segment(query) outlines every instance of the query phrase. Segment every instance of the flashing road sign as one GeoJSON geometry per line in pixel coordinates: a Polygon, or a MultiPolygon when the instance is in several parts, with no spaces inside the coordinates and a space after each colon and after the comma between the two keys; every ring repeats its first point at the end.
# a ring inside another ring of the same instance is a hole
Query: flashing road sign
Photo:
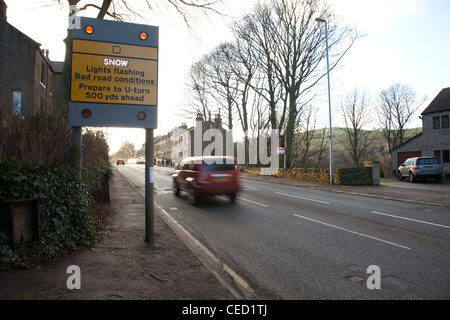
{"type": "Polygon", "coordinates": [[[105,20],[80,17],[80,28],[72,30],[72,60],[70,94],[69,111],[69,126],[104,126],[131,127],[153,129],[157,127],[158,56],[158,27],[105,20]]]}

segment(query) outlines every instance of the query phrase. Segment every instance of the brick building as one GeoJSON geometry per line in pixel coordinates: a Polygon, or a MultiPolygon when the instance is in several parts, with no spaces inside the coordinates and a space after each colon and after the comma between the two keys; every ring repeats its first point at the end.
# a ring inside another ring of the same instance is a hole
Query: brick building
{"type": "Polygon", "coordinates": [[[7,6],[4,0],[0,0],[0,111],[8,110],[14,114],[21,117],[25,117],[29,114],[40,112],[52,113],[57,110],[59,99],[59,92],[63,62],[54,62],[49,59],[48,50],[41,50],[39,43],[29,37],[7,22],[7,6]]]}
{"type": "Polygon", "coordinates": [[[450,88],[445,88],[439,93],[421,114],[423,132],[413,137],[392,151],[392,161],[393,169],[395,169],[408,158],[420,156],[435,156],[442,165],[445,176],[450,176],[450,98],[450,88]]]}
{"type": "Polygon", "coordinates": [[[154,141],[154,155],[158,164],[165,164],[167,165],[171,163],[171,159],[172,145],[173,144],[172,137],[173,131],[174,130],[170,131],[165,135],[161,135],[156,137],[154,141]]]}

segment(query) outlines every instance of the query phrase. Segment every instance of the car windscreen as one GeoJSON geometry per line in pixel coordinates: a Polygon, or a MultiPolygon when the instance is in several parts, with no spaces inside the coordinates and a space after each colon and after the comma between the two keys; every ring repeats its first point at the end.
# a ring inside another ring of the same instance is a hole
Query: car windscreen
{"type": "Polygon", "coordinates": [[[418,159],[417,161],[417,165],[427,165],[438,164],[437,160],[434,158],[427,158],[423,159],[418,159]]]}
{"type": "Polygon", "coordinates": [[[215,163],[211,164],[205,163],[205,168],[204,170],[209,172],[214,171],[234,171],[235,169],[235,165],[233,164],[225,164],[227,163],[219,164],[215,163]]]}

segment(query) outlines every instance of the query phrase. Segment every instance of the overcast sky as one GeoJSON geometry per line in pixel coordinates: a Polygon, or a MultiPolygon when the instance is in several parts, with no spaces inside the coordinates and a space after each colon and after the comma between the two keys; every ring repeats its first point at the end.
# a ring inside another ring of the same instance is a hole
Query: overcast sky
{"type": "MultiPolygon", "coordinates": [[[[420,110],[421,112],[443,88],[450,87],[450,64],[448,60],[450,52],[450,20],[448,16],[450,9],[450,0],[379,0],[375,1],[357,0],[335,0],[330,2],[336,13],[340,15],[344,24],[356,27],[367,35],[359,39],[343,61],[340,69],[331,73],[331,90],[334,123],[339,124],[339,114],[336,110],[340,95],[347,93],[357,86],[370,92],[375,100],[380,91],[396,83],[409,84],[419,97],[426,95],[428,99],[420,110]]],[[[223,19],[213,15],[210,19],[200,19],[193,25],[194,30],[190,33],[179,17],[172,13],[168,17],[166,11],[160,9],[158,18],[149,16],[147,23],[159,26],[160,34],[159,52],[158,125],[155,135],[167,133],[171,129],[185,120],[175,116],[184,102],[186,77],[187,72],[192,64],[210,51],[217,45],[231,38],[227,24],[231,19],[223,19]]],[[[55,61],[63,61],[65,47],[62,40],[66,37],[68,7],[67,1],[61,0],[62,4],[57,4],[57,0],[5,0],[8,7],[7,15],[9,23],[42,45],[42,49],[50,49],[50,58],[55,61]]],[[[125,140],[130,140],[139,148],[145,140],[144,130],[126,129],[109,129],[110,151],[115,152],[125,140]]],[[[252,9],[252,0],[228,0],[229,6],[219,8],[233,17],[238,17],[252,9]]],[[[325,94],[322,101],[317,101],[317,105],[323,109],[323,119],[319,119],[319,123],[328,124],[328,106],[325,94]]],[[[85,11],[82,15],[95,17],[96,11],[85,11]]],[[[420,120],[416,117],[415,125],[420,126],[420,120]]],[[[326,81],[321,89],[326,88],[326,81]]]]}

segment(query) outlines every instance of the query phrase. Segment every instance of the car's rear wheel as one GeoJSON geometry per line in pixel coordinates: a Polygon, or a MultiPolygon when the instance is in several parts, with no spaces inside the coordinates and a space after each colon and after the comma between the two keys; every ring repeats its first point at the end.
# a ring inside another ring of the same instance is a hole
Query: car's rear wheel
{"type": "Polygon", "coordinates": [[[440,183],[442,181],[442,177],[440,176],[438,177],[436,177],[435,180],[436,183],[440,183]]]}
{"type": "Polygon", "coordinates": [[[175,196],[179,196],[180,192],[179,186],[178,185],[176,181],[174,180],[173,179],[173,184],[172,189],[173,193],[175,196]]]}
{"type": "Polygon", "coordinates": [[[189,186],[188,191],[188,202],[192,205],[196,205],[198,202],[198,198],[192,186],[189,186]]]}
{"type": "Polygon", "coordinates": [[[235,202],[236,197],[236,193],[231,194],[229,195],[231,202],[235,202]]]}

